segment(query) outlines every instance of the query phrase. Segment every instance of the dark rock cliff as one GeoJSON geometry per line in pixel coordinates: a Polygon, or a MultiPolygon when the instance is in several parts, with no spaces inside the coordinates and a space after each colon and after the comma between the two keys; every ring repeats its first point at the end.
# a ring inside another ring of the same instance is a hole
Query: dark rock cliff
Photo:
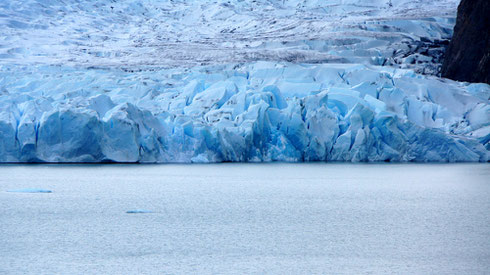
{"type": "Polygon", "coordinates": [[[456,80],[461,81],[490,83],[490,0],[462,0],[458,8],[458,14],[453,37],[448,47],[442,69],[442,76],[456,80]]]}

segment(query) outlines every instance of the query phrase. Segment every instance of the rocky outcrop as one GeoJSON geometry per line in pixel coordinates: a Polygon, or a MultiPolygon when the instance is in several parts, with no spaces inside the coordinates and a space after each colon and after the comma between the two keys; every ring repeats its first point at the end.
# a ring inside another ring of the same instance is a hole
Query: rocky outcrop
{"type": "Polygon", "coordinates": [[[458,8],[458,12],[456,25],[454,29],[454,35],[448,48],[442,70],[442,76],[456,80],[461,81],[490,83],[490,0],[462,0],[458,8]]]}

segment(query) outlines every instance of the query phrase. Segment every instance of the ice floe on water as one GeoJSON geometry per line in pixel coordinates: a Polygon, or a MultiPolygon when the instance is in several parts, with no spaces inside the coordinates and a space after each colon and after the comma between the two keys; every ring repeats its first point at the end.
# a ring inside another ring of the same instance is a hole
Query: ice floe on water
{"type": "Polygon", "coordinates": [[[9,190],[6,192],[15,193],[52,193],[52,191],[50,190],[45,189],[31,188],[25,188],[23,189],[9,190]]]}
{"type": "Polygon", "coordinates": [[[149,210],[140,209],[136,209],[134,210],[129,210],[125,212],[128,214],[144,214],[153,213],[153,211],[149,210]]]}
{"type": "Polygon", "coordinates": [[[444,47],[452,33],[457,2],[451,0],[429,1],[177,1],[162,2],[136,0],[119,3],[95,1],[80,4],[76,1],[28,1],[1,3],[0,8],[3,40],[0,53],[0,162],[151,162],[294,161],[488,161],[490,133],[490,85],[455,82],[437,77],[444,47]]]}

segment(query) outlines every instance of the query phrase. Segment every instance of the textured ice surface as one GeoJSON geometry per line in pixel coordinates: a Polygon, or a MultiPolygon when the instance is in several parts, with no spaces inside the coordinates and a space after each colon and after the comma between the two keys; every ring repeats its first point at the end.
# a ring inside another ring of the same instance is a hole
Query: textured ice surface
{"type": "Polygon", "coordinates": [[[39,67],[34,70],[27,68],[20,72],[4,68],[1,74],[3,94],[0,98],[0,130],[3,136],[0,145],[0,157],[2,161],[90,162],[94,161],[145,162],[287,161],[337,160],[348,161],[486,161],[488,157],[489,125],[490,106],[488,102],[490,87],[482,84],[464,84],[429,76],[418,75],[409,70],[353,64],[328,64],[300,65],[285,63],[258,62],[240,66],[196,67],[183,72],[179,69],[135,72],[125,72],[118,70],[77,70],[64,67],[39,67]]]}
{"type": "Polygon", "coordinates": [[[143,66],[186,66],[266,60],[271,61],[318,62],[392,64],[414,67],[421,63],[427,64],[439,51],[427,45],[428,41],[449,39],[452,31],[458,0],[270,0],[229,0],[171,1],[131,0],[120,1],[98,0],[79,1],[75,0],[10,0],[0,2],[0,63],[29,64],[59,64],[75,66],[120,66],[131,69],[139,69],[143,66]]]}
{"type": "Polygon", "coordinates": [[[483,84],[465,84],[420,74],[421,72],[437,74],[442,45],[451,35],[457,1],[229,1],[174,1],[164,2],[137,0],[119,2],[89,1],[80,5],[77,1],[7,1],[0,4],[1,43],[0,54],[0,161],[95,162],[105,161],[130,162],[303,161],[487,161],[490,136],[490,86],[483,84]]]}

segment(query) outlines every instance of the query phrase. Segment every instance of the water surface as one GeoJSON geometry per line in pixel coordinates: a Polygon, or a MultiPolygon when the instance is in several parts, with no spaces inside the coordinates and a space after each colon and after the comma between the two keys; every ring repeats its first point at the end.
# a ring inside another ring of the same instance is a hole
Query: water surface
{"type": "Polygon", "coordinates": [[[145,274],[217,273],[319,274],[488,274],[490,267],[490,166],[486,164],[418,164],[391,165],[317,163],[313,164],[223,164],[201,165],[0,165],[0,274],[145,274]]]}

